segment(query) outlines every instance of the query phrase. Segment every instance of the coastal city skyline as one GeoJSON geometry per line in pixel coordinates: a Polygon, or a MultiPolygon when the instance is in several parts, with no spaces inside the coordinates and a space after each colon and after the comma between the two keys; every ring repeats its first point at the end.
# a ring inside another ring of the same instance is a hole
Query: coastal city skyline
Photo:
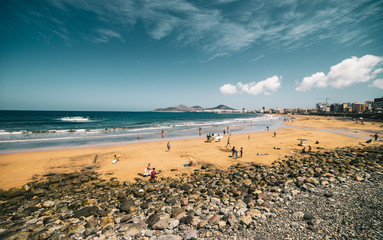
{"type": "Polygon", "coordinates": [[[211,107],[223,104],[237,109],[284,108],[314,108],[316,104],[330,98],[332,103],[363,102],[382,97],[383,87],[383,1],[326,1],[306,2],[293,0],[284,2],[219,0],[206,2],[181,0],[151,1],[72,1],[68,0],[31,2],[6,0],[0,3],[0,34],[2,41],[0,49],[0,110],[67,110],[90,111],[146,111],[178,105],[211,107]]]}

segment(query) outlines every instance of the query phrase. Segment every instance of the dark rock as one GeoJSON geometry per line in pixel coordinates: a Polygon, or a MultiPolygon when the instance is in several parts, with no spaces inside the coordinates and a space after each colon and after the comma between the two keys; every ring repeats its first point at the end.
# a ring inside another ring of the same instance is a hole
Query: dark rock
{"type": "Polygon", "coordinates": [[[306,221],[308,221],[314,219],[314,216],[310,213],[305,213],[303,217],[306,221]]]}
{"type": "Polygon", "coordinates": [[[80,218],[81,216],[86,217],[88,217],[92,215],[98,215],[99,209],[98,207],[94,206],[88,206],[86,207],[85,207],[75,212],[74,213],[74,217],[76,218],[80,218]]]}
{"type": "Polygon", "coordinates": [[[180,188],[181,190],[188,191],[191,189],[191,185],[187,183],[186,183],[180,186],[180,188]]]}
{"type": "Polygon", "coordinates": [[[22,187],[18,187],[12,188],[7,191],[2,192],[2,196],[9,199],[21,196],[27,193],[28,191],[23,185],[22,187]]]}
{"type": "Polygon", "coordinates": [[[155,214],[150,215],[146,221],[148,225],[148,227],[151,227],[160,220],[160,216],[156,213],[153,213],[155,214]]]}
{"type": "Polygon", "coordinates": [[[37,189],[32,189],[31,194],[33,196],[38,195],[40,196],[46,194],[47,191],[41,188],[35,188],[37,189]]]}
{"type": "Polygon", "coordinates": [[[187,224],[191,224],[192,220],[193,222],[193,217],[189,215],[188,215],[184,217],[179,220],[181,222],[179,223],[187,224]]]}
{"type": "Polygon", "coordinates": [[[26,196],[18,196],[16,197],[15,197],[11,199],[10,198],[7,202],[8,205],[14,205],[20,203],[24,198],[25,200],[26,196]]]}

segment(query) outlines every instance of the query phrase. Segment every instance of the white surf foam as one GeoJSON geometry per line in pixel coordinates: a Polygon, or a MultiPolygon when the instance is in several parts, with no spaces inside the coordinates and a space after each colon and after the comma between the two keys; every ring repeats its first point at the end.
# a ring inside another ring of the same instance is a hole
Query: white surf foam
{"type": "Polygon", "coordinates": [[[77,116],[78,117],[63,117],[58,119],[62,121],[73,122],[85,122],[90,121],[89,117],[86,118],[77,116]]]}

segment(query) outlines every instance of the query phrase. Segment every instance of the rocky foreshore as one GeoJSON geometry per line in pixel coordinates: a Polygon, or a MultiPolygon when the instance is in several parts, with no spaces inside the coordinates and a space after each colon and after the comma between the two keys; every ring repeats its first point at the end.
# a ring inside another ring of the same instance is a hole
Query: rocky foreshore
{"type": "Polygon", "coordinates": [[[220,171],[211,166],[205,165],[190,175],[184,175],[180,179],[160,178],[154,182],[138,177],[135,183],[121,182],[114,178],[107,180],[101,179],[95,169],[89,168],[79,172],[68,174],[52,174],[46,177],[46,182],[30,182],[24,186],[1,192],[0,231],[0,239],[383,239],[383,146],[372,146],[360,148],[344,148],[326,152],[319,152],[298,156],[290,156],[276,162],[271,166],[237,164],[225,171],[220,171]]]}

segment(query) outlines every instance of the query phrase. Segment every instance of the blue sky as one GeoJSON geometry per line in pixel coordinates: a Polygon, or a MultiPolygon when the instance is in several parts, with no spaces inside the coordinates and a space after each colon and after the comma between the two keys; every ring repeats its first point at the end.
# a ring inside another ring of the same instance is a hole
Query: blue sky
{"type": "Polygon", "coordinates": [[[383,96],[383,1],[345,1],[341,0],[311,1],[256,1],[213,0],[209,1],[163,0],[159,1],[139,0],[83,1],[71,0],[2,0],[0,6],[0,109],[31,110],[113,110],[124,111],[151,110],[180,104],[210,107],[223,104],[236,108],[258,109],[264,106],[268,108],[311,107],[329,97],[329,103],[364,101],[383,96]]]}

